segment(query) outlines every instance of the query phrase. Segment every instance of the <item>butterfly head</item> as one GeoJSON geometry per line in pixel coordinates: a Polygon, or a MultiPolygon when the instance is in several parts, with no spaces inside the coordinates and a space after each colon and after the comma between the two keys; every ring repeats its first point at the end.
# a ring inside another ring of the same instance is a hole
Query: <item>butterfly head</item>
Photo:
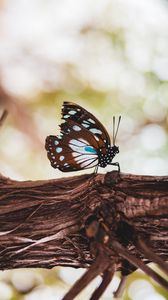
{"type": "Polygon", "coordinates": [[[115,143],[118,131],[121,118],[121,116],[120,115],[118,122],[116,132],[115,129],[115,117],[113,117],[113,144],[111,147],[110,144],[105,148],[99,150],[100,154],[99,155],[99,165],[104,168],[105,167],[109,164],[111,164],[112,161],[115,156],[115,155],[119,153],[119,147],[115,145],[115,143]],[[103,154],[103,149],[106,152],[104,153],[103,154]]]}
{"type": "Polygon", "coordinates": [[[119,153],[119,147],[115,145],[113,145],[110,149],[111,152],[114,156],[113,157],[117,154],[119,153]]]}
{"type": "Polygon", "coordinates": [[[110,161],[109,162],[113,161],[112,160],[115,156],[115,155],[119,153],[119,147],[115,145],[114,145],[110,147],[108,151],[107,156],[110,157],[110,161]]]}

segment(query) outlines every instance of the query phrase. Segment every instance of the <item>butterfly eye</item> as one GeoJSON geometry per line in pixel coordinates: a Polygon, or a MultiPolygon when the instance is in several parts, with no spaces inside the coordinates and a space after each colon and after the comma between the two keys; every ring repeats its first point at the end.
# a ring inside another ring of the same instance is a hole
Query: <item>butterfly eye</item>
{"type": "Polygon", "coordinates": [[[118,152],[119,154],[119,147],[115,145],[113,147],[112,145],[113,152],[117,154],[118,152]]]}

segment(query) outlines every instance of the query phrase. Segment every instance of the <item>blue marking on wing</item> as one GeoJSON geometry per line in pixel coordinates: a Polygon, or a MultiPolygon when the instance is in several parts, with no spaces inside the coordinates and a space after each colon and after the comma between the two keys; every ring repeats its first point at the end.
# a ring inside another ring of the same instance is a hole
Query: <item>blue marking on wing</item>
{"type": "Polygon", "coordinates": [[[97,154],[97,151],[95,150],[96,149],[91,146],[85,146],[85,148],[84,148],[86,152],[91,152],[89,153],[97,154]]]}

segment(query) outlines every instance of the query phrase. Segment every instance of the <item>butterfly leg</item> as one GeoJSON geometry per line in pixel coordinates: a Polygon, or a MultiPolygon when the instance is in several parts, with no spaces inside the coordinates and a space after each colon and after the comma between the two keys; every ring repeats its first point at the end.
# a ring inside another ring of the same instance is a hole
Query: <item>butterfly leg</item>
{"type": "Polygon", "coordinates": [[[94,173],[95,174],[97,174],[98,170],[98,164],[95,168],[94,173]]]}
{"type": "Polygon", "coordinates": [[[110,163],[110,165],[113,165],[118,167],[118,171],[120,174],[120,164],[117,162],[113,163],[110,163]]]}

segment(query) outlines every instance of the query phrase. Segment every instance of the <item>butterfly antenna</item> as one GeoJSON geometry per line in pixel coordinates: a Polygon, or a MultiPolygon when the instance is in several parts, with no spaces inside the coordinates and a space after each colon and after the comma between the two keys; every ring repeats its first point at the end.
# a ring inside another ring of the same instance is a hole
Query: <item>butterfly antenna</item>
{"type": "MultiPolygon", "coordinates": [[[[113,140],[113,144],[115,145],[115,143],[118,131],[121,119],[121,116],[119,116],[117,127],[113,140]]],[[[114,117],[113,116],[113,118],[114,118],[114,117]]]]}
{"type": "Polygon", "coordinates": [[[113,116],[113,146],[115,143],[115,116],[113,116]]]}

